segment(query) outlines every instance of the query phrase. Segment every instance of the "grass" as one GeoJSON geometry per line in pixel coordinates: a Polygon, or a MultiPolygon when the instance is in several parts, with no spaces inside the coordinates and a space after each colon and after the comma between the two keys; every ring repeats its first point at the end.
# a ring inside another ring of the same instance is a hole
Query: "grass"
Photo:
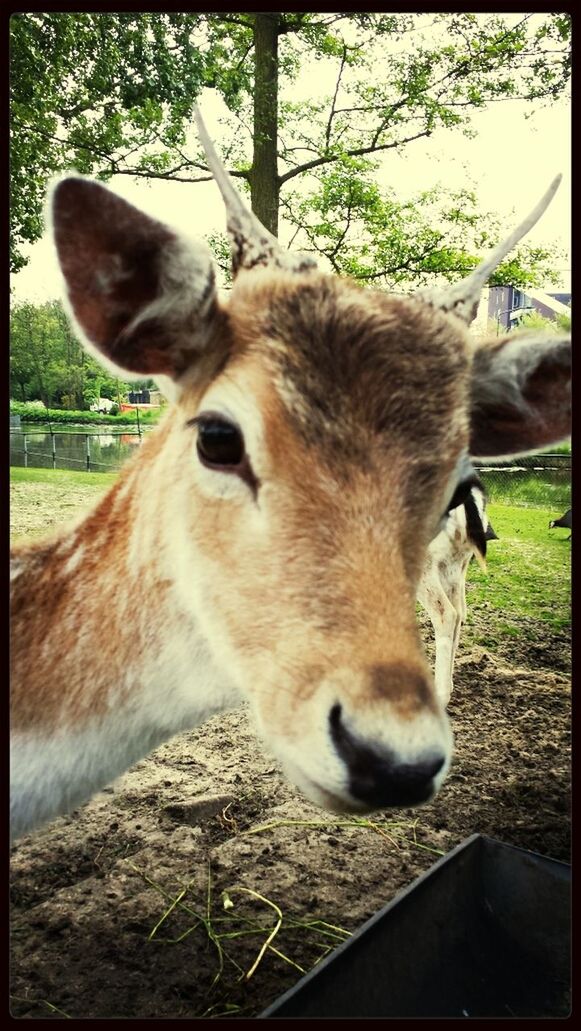
{"type": "Polygon", "coordinates": [[[118,472],[94,472],[16,467],[12,466],[10,470],[10,481],[14,483],[44,483],[63,487],[79,485],[100,486],[104,489],[114,483],[118,476],[118,472]]]}
{"type": "Polygon", "coordinates": [[[43,999],[36,999],[28,997],[22,997],[11,994],[10,999],[15,1002],[20,1002],[28,1004],[30,1006],[36,1005],[45,1007],[52,1014],[57,1014],[61,1017],[67,1019],[72,1019],[67,1013],[55,1006],[47,1000],[43,999]]]}
{"type": "MultiPolygon", "coordinates": [[[[556,629],[563,629],[569,626],[571,619],[571,546],[567,539],[569,531],[557,528],[549,531],[548,524],[556,513],[548,509],[533,509],[489,503],[488,510],[491,522],[500,540],[488,542],[486,574],[474,561],[471,565],[468,577],[469,588],[466,633],[469,639],[471,626],[480,609],[486,610],[492,631],[503,636],[524,637],[535,632],[526,624],[531,620],[545,622],[556,629]]],[[[476,643],[488,643],[485,639],[476,643]]]]}
{"type": "Polygon", "coordinates": [[[370,819],[366,817],[353,817],[346,819],[335,819],[299,821],[295,820],[279,820],[246,830],[243,834],[250,835],[269,832],[280,827],[298,826],[313,828],[327,828],[331,827],[337,830],[344,828],[358,828],[362,830],[371,830],[387,840],[395,847],[399,847],[398,839],[411,843],[417,848],[441,856],[445,854],[440,850],[423,844],[417,840],[417,820],[401,822],[384,819],[370,819]],[[412,833],[411,839],[407,831],[412,833]]]}

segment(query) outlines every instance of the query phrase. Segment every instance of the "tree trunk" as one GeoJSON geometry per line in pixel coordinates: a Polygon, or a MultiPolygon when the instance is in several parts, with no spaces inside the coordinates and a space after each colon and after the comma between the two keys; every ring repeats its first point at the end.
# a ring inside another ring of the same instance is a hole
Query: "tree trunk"
{"type": "Polygon", "coordinates": [[[253,211],[262,223],[274,236],[278,235],[279,184],[277,162],[278,116],[278,42],[280,14],[276,12],[255,13],[254,23],[255,75],[253,161],[250,179],[251,187],[251,205],[253,211]]]}

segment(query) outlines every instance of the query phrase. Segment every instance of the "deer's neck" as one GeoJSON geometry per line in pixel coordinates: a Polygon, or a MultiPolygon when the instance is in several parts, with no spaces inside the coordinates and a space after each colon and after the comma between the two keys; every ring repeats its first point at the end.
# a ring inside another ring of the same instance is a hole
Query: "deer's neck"
{"type": "Polygon", "coordinates": [[[24,546],[15,552],[12,612],[12,779],[14,818],[16,833],[81,802],[163,741],[183,729],[191,728],[239,700],[234,686],[213,655],[194,612],[184,604],[166,554],[167,525],[149,507],[145,485],[155,474],[156,441],[149,442],[149,463],[136,462],[83,521],[50,542],[24,546]]]}

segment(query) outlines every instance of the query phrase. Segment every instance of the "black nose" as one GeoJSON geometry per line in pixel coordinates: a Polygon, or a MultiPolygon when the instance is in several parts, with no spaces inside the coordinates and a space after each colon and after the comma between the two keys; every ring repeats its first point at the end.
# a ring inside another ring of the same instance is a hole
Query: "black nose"
{"type": "Polygon", "coordinates": [[[349,787],[353,796],[374,808],[412,806],[428,800],[434,792],[433,778],[444,765],[445,757],[440,754],[425,754],[413,762],[401,762],[394,755],[384,748],[374,751],[372,747],[359,741],[344,725],[341,718],[341,706],[336,704],[330,712],[331,734],[336,750],[347,766],[350,776],[349,787]]]}

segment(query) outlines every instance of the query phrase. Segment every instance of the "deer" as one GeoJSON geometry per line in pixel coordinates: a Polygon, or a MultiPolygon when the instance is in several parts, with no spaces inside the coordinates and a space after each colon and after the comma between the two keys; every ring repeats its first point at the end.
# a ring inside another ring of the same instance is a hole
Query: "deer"
{"type": "Polygon", "coordinates": [[[11,557],[11,827],[15,838],[76,807],[165,740],[247,700],[259,735],[292,781],[311,801],[332,812],[363,812],[424,804],[439,791],[451,764],[452,734],[447,713],[437,696],[417,624],[414,601],[429,543],[440,529],[449,501],[465,481],[467,457],[520,453],[561,440],[570,432],[570,341],[566,336],[504,338],[476,345],[468,333],[483,286],[494,268],[543,213],[559,183],[557,178],[529,217],[462,282],[399,297],[321,271],[310,255],[283,249],[239,197],[196,111],[198,129],[210,170],[223,196],[232,254],[233,286],[226,300],[217,290],[213,259],[206,244],[145,214],[100,183],[71,172],[51,186],[48,215],[71,322],[88,351],[123,378],[153,377],[170,401],[166,414],[107,492],[85,516],[45,538],[16,545],[11,557]]]}
{"type": "Polygon", "coordinates": [[[434,630],[436,658],[434,675],[436,694],[445,708],[449,703],[453,688],[453,668],[462,625],[466,619],[466,578],[470,562],[474,558],[486,572],[487,541],[498,539],[488,519],[484,487],[474,468],[466,478],[448,505],[444,526],[428,546],[427,557],[418,588],[418,600],[428,614],[434,630]]]}

